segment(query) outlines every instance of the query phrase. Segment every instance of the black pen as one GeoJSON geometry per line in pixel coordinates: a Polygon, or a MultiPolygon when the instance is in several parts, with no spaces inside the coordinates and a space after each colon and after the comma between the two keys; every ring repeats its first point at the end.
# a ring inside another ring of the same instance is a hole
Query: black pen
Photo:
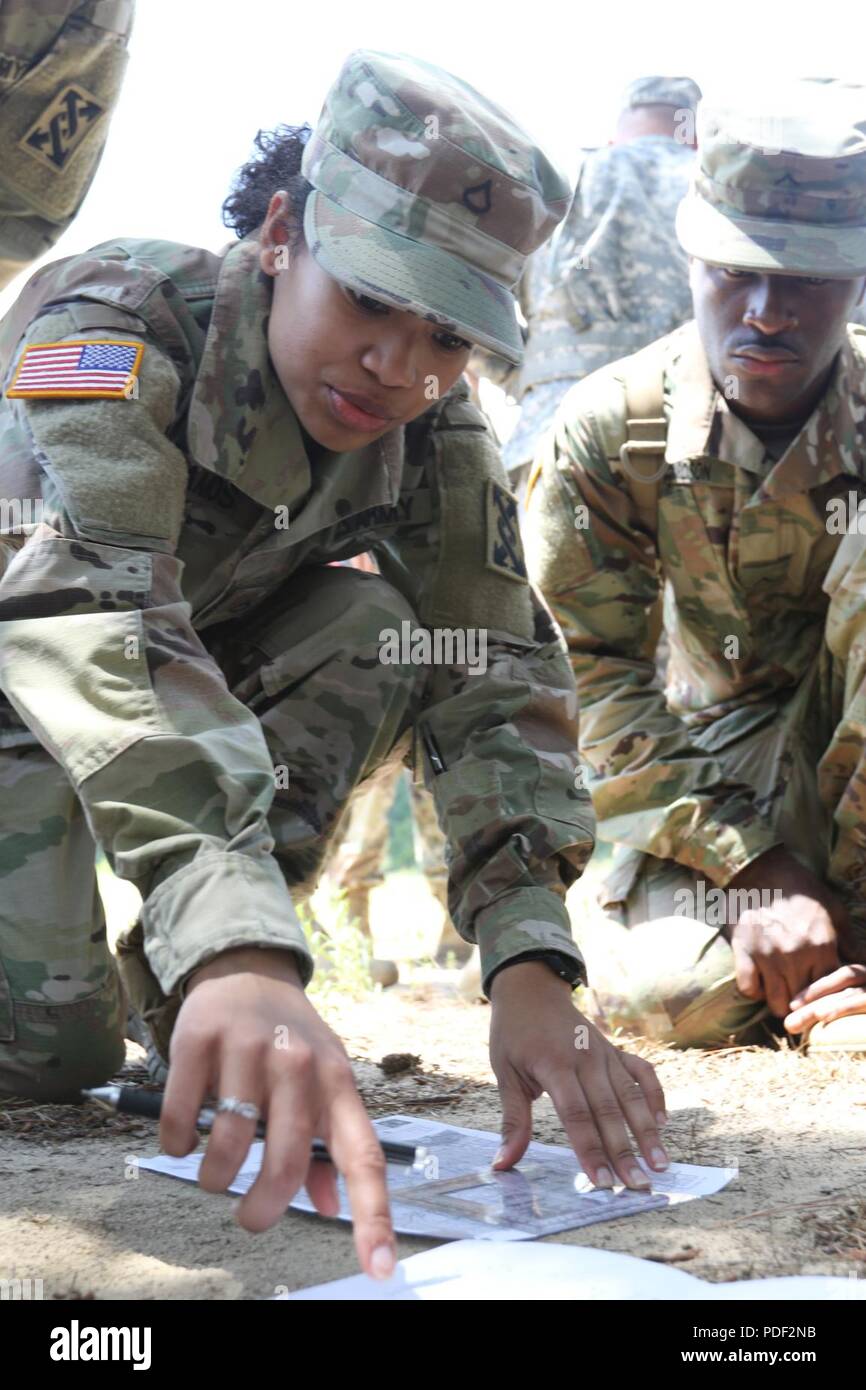
{"type": "MultiPolygon", "coordinates": [[[[124,1113],[154,1119],[160,1119],[164,1093],[146,1090],[139,1087],[112,1085],[93,1089],[83,1089],[82,1093],[86,1098],[118,1113],[124,1113]]],[[[423,1147],[379,1139],[382,1149],[387,1161],[413,1166],[422,1163],[428,1151],[423,1147]]],[[[217,1113],[212,1106],[200,1109],[196,1122],[196,1129],[208,1131],[212,1128],[217,1113]]],[[[324,1141],[314,1138],[311,1148],[311,1158],[333,1162],[324,1141]]],[[[266,1138],[266,1127],[264,1121],[258,1121],[255,1130],[256,1138],[266,1138]]]]}
{"type": "Polygon", "coordinates": [[[447,770],[433,734],[426,725],[421,725],[420,730],[433,770],[436,775],[443,773],[447,770]]]}

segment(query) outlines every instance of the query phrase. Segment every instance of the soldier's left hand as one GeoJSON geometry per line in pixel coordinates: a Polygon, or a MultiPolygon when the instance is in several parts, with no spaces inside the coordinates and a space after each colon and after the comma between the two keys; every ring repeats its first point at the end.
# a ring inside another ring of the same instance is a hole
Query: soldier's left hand
{"type": "Polygon", "coordinates": [[[825,883],[793,857],[783,846],[777,846],[758,857],[728,883],[728,889],[758,890],[762,906],[741,911],[736,922],[722,929],[732,948],[738,989],[749,999],[765,1000],[772,1014],[783,1019],[789,1011],[790,1001],[806,988],[823,979],[840,966],[837,938],[847,927],[848,913],[825,883]]]}
{"type": "Polygon", "coordinates": [[[495,1168],[510,1168],[520,1160],[532,1137],[532,1101],[547,1091],[583,1169],[595,1186],[610,1187],[618,1180],[630,1188],[647,1191],[651,1181],[636,1161],[630,1129],[649,1168],[661,1171],[670,1166],[659,1136],[659,1124],[665,1121],[665,1105],[662,1087],[650,1063],[617,1048],[571,1004],[571,988],[543,963],[530,961],[512,965],[500,971],[492,981],[490,1055],[501,1096],[503,1145],[494,1163],[495,1168]]]}
{"type": "Polygon", "coordinates": [[[848,1015],[866,1012],[866,965],[848,964],[810,985],[791,1001],[791,1011],[784,1019],[785,1028],[792,1033],[800,1033],[811,1027],[817,1022],[825,1022],[848,1015]]]}

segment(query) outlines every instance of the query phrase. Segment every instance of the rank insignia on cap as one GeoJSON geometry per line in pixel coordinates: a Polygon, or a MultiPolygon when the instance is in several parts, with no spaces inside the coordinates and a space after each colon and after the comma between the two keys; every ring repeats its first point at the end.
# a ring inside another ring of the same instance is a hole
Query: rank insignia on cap
{"type": "Polygon", "coordinates": [[[527,573],[517,519],[518,506],[516,497],[494,480],[489,478],[487,486],[486,513],[487,555],[486,566],[521,583],[527,582],[527,573]]]}
{"type": "Polygon", "coordinates": [[[143,351],[144,343],[116,340],[80,340],[55,343],[42,343],[29,346],[24,350],[11,383],[5,393],[7,397],[38,398],[129,398],[143,351]]]}
{"type": "Polygon", "coordinates": [[[105,112],[106,107],[84,88],[76,85],[70,85],[63,89],[50,103],[18,142],[19,147],[56,174],[63,170],[69,158],[94,125],[105,112]]]}

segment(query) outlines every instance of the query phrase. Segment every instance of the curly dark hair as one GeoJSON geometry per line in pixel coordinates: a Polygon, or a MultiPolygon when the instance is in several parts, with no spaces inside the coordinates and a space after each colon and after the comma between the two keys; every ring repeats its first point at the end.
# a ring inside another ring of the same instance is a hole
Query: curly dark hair
{"type": "Polygon", "coordinates": [[[258,131],[254,143],[258,152],[235,175],[230,193],[222,205],[222,221],[242,239],[263,224],[272,194],[281,188],[287,191],[295,222],[291,243],[294,249],[303,238],[303,214],[307,198],[313,186],[299,173],[304,149],[313,129],[306,123],[301,126],[281,125],[271,131],[258,131]]]}

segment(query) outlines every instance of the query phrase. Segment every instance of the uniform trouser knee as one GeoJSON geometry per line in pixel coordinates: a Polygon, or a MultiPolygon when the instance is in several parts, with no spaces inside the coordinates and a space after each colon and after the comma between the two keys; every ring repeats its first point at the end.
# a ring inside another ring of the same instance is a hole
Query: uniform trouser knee
{"type": "Polygon", "coordinates": [[[625,926],[620,915],[607,913],[577,930],[578,942],[586,958],[590,985],[588,1001],[607,1029],[645,1037],[679,1047],[714,1047],[756,1041],[765,1036],[761,1025],[768,1013],[766,1004],[749,999],[738,989],[732,949],[719,929],[685,916],[671,916],[625,926]]]}
{"type": "Polygon", "coordinates": [[[586,962],[590,987],[585,1000],[587,1011],[611,1033],[617,1031],[681,1047],[713,1047],[764,1040],[767,1005],[744,996],[737,986],[733,952],[719,922],[708,922],[692,914],[701,896],[694,891],[698,879],[687,867],[672,862],[648,859],[622,897],[613,898],[613,847],[601,841],[584,877],[570,892],[568,902],[575,936],[586,962]],[[682,909],[691,902],[692,913],[682,909]]]}
{"type": "MultiPolygon", "coordinates": [[[[123,994],[106,938],[106,924],[96,878],[95,847],[74,788],[56,761],[22,728],[17,746],[0,750],[0,1093],[46,1100],[78,1100],[82,1086],[99,1084],[112,1076],[123,1062],[125,1013],[123,994]]],[[[9,709],[3,711],[4,728],[13,727],[9,709]]]]}
{"type": "Polygon", "coordinates": [[[39,1101],[73,1103],[81,1100],[81,1089],[105,1084],[118,1072],[125,1059],[126,1000],[116,972],[112,972],[97,991],[83,999],[63,1005],[47,1005],[15,1000],[7,1011],[5,1035],[0,1041],[0,1097],[25,1097],[39,1101]]]}

